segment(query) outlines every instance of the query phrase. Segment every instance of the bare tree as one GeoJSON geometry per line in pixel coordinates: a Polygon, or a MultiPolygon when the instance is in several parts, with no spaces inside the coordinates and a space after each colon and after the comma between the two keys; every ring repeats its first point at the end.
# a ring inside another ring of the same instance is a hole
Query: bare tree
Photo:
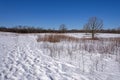
{"type": "Polygon", "coordinates": [[[59,28],[60,31],[65,32],[67,29],[65,24],[61,24],[59,28]]]}
{"type": "Polygon", "coordinates": [[[89,27],[90,30],[92,34],[92,39],[94,39],[94,35],[96,32],[101,30],[103,26],[103,21],[100,19],[96,17],[93,17],[89,18],[87,25],[86,23],[87,27],[89,27]]]}

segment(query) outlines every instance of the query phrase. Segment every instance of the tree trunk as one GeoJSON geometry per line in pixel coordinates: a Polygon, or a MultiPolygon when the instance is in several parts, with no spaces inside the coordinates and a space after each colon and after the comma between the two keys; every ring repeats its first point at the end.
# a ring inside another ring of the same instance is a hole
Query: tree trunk
{"type": "Polygon", "coordinates": [[[92,31],[92,39],[94,39],[94,31],[92,31]]]}

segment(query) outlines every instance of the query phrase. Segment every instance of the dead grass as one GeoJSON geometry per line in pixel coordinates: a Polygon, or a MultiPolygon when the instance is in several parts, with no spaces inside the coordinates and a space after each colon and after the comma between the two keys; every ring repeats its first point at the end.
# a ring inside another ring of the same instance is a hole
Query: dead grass
{"type": "Polygon", "coordinates": [[[95,37],[94,39],[90,38],[80,38],[80,40],[99,40],[99,38],[95,37]]]}
{"type": "Polygon", "coordinates": [[[45,42],[49,42],[54,43],[62,41],[70,41],[77,42],[82,40],[83,41],[87,41],[91,40],[92,42],[92,40],[99,41],[118,41],[119,43],[120,39],[120,38],[99,38],[95,37],[94,39],[90,38],[78,38],[66,35],[62,34],[49,34],[42,36],[43,37],[39,36],[38,35],[37,42],[41,42],[41,41],[45,42]]]}
{"type": "Polygon", "coordinates": [[[50,42],[54,43],[62,41],[78,41],[80,39],[73,37],[61,34],[51,34],[49,35],[45,35],[44,37],[38,36],[37,42],[43,41],[46,42],[50,42]]]}
{"type": "Polygon", "coordinates": [[[112,38],[99,38],[99,40],[103,40],[110,41],[120,41],[120,38],[119,37],[116,37],[112,38]]]}

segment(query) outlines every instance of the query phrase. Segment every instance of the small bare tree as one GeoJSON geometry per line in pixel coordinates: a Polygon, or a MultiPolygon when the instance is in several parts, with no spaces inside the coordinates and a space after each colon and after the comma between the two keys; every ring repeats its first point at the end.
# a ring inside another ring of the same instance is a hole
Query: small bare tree
{"type": "Polygon", "coordinates": [[[59,28],[60,31],[62,32],[66,32],[67,29],[65,24],[61,24],[59,28]]]}
{"type": "Polygon", "coordinates": [[[94,39],[94,36],[96,32],[101,30],[103,26],[103,21],[100,19],[96,17],[93,17],[89,18],[87,25],[86,23],[87,27],[89,27],[90,30],[92,34],[92,39],[94,39]]]}

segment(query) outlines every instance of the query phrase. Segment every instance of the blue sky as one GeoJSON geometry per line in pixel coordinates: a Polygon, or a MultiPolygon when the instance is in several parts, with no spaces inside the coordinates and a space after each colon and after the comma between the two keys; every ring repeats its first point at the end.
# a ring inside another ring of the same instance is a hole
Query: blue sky
{"type": "Polygon", "coordinates": [[[55,29],[59,28],[59,25],[62,24],[66,24],[67,28],[70,29],[81,29],[86,22],[88,21],[89,17],[95,16],[102,19],[104,22],[104,28],[118,28],[116,27],[120,26],[120,0],[0,0],[0,26],[6,26],[11,27],[19,25],[24,25],[40,27],[45,28],[55,28],[55,29]]]}

